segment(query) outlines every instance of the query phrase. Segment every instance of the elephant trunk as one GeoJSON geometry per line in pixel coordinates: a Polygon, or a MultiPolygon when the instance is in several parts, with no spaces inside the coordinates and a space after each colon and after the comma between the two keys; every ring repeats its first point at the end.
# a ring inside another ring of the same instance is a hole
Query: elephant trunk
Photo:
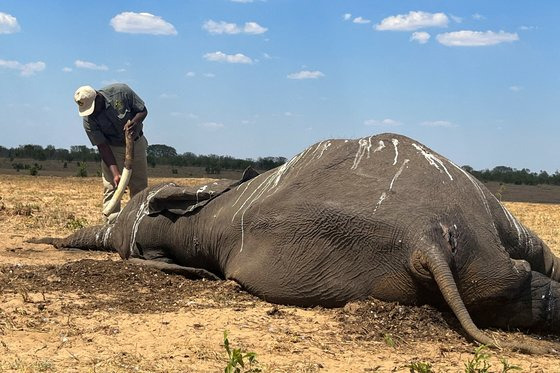
{"type": "Polygon", "coordinates": [[[440,251],[437,247],[433,246],[424,251],[424,257],[426,261],[424,264],[431,273],[439,288],[445,300],[459,321],[462,327],[471,338],[485,345],[498,348],[505,347],[522,352],[527,353],[544,354],[550,351],[538,347],[515,344],[511,344],[499,343],[481,331],[474,323],[462,299],[456,283],[449,265],[440,251]]]}
{"type": "Polygon", "coordinates": [[[98,225],[81,229],[70,235],[64,238],[59,238],[47,237],[36,239],[31,239],[27,241],[28,243],[46,244],[52,245],[59,249],[66,248],[74,248],[83,250],[102,251],[108,251],[112,252],[116,251],[111,242],[111,235],[112,225],[98,225]]]}

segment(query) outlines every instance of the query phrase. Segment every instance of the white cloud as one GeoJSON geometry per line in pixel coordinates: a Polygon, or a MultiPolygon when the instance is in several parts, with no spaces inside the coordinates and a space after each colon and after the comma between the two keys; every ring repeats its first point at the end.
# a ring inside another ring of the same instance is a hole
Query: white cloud
{"type": "Polygon", "coordinates": [[[197,119],[199,118],[198,115],[192,113],[176,112],[170,112],[169,115],[176,118],[191,120],[192,119],[197,119]]]}
{"type": "Polygon", "coordinates": [[[462,23],[463,20],[462,17],[457,16],[453,15],[450,14],[450,18],[455,22],[458,23],[462,23]]]}
{"type": "Polygon", "coordinates": [[[313,71],[304,70],[290,74],[286,77],[289,79],[301,80],[304,79],[316,79],[324,77],[323,73],[319,71],[313,71]]]}
{"type": "Polygon", "coordinates": [[[107,71],[108,69],[109,68],[105,65],[98,65],[92,62],[80,60],[75,60],[74,65],[78,68],[94,70],[101,71],[107,71]]]}
{"type": "Polygon", "coordinates": [[[122,12],[111,19],[110,24],[114,29],[115,31],[119,32],[137,34],[168,35],[176,35],[177,31],[173,25],[162,18],[149,13],[122,12]]]}
{"type": "Polygon", "coordinates": [[[245,33],[255,35],[265,33],[268,29],[259,25],[258,23],[254,22],[246,22],[243,29],[245,33]]]}
{"type": "Polygon", "coordinates": [[[191,71],[190,71],[186,73],[186,77],[190,77],[189,78],[197,76],[196,75],[196,73],[191,71]]]}
{"type": "Polygon", "coordinates": [[[440,34],[435,38],[442,44],[446,46],[465,46],[469,47],[474,46],[485,46],[494,45],[506,42],[513,42],[519,40],[518,33],[509,33],[502,31],[497,32],[491,31],[482,32],[478,31],[463,30],[454,32],[440,34]]]}
{"type": "Polygon", "coordinates": [[[347,13],[343,15],[343,20],[346,21],[350,20],[352,16],[350,13],[347,13]]]}
{"type": "Polygon", "coordinates": [[[353,19],[353,23],[360,24],[367,24],[371,22],[370,20],[362,18],[363,17],[357,17],[353,19]]]}
{"type": "Polygon", "coordinates": [[[5,60],[0,59],[0,68],[5,68],[9,69],[18,70],[21,76],[29,76],[33,75],[38,72],[42,71],[46,68],[46,64],[41,61],[36,62],[32,62],[24,64],[17,61],[13,61],[5,60]]]}
{"type": "Polygon", "coordinates": [[[436,127],[451,128],[457,127],[457,125],[449,121],[441,120],[437,120],[435,121],[426,121],[421,123],[422,126],[432,127],[436,127]]]}
{"type": "Polygon", "coordinates": [[[423,44],[427,43],[431,36],[429,33],[421,31],[422,32],[414,32],[411,36],[410,41],[416,41],[421,44],[423,44]]]}
{"type": "Polygon", "coordinates": [[[228,23],[224,21],[217,22],[212,20],[204,22],[203,28],[212,34],[230,34],[230,35],[243,33],[255,35],[265,33],[268,29],[259,25],[258,23],[254,22],[246,22],[243,27],[241,27],[234,23],[228,23]]]}
{"type": "Polygon", "coordinates": [[[392,119],[387,118],[382,120],[370,119],[364,121],[364,125],[369,126],[392,126],[390,127],[400,126],[402,123],[392,119]]]}
{"type": "Polygon", "coordinates": [[[522,25],[524,26],[520,26],[519,29],[525,31],[538,29],[537,28],[536,26],[530,26],[522,25]]]}
{"type": "Polygon", "coordinates": [[[15,17],[9,14],[0,12],[0,34],[9,34],[19,32],[20,30],[21,29],[17,20],[15,17]]]}
{"type": "Polygon", "coordinates": [[[509,87],[509,90],[513,92],[520,92],[522,89],[523,91],[523,87],[515,85],[509,87]]]}
{"type": "Polygon", "coordinates": [[[178,95],[173,93],[164,93],[160,94],[159,98],[162,99],[166,100],[170,99],[174,99],[178,98],[178,95]]]}
{"type": "Polygon", "coordinates": [[[203,73],[203,76],[207,78],[214,78],[217,76],[213,73],[203,73]]]}
{"type": "Polygon", "coordinates": [[[216,51],[218,52],[207,53],[203,56],[206,60],[216,62],[238,63],[245,64],[251,64],[253,63],[252,59],[240,53],[235,54],[231,55],[226,54],[220,51],[216,51]]]}
{"type": "Polygon", "coordinates": [[[205,123],[200,123],[199,126],[205,129],[213,131],[221,129],[225,127],[224,124],[216,122],[203,122],[205,123]]]}
{"type": "Polygon", "coordinates": [[[380,31],[411,31],[428,27],[447,27],[449,20],[447,16],[443,13],[429,13],[421,11],[412,11],[407,14],[402,14],[388,17],[382,20],[375,28],[380,31]]]}
{"type": "Polygon", "coordinates": [[[73,69],[69,67],[65,67],[61,70],[64,72],[72,72],[73,70],[73,69]]]}
{"type": "Polygon", "coordinates": [[[229,23],[222,21],[218,22],[211,20],[204,22],[203,28],[207,31],[212,34],[237,34],[241,32],[241,29],[234,23],[229,23]]]}
{"type": "Polygon", "coordinates": [[[485,20],[483,19],[487,18],[482,15],[478,13],[476,13],[472,15],[472,18],[476,20],[485,20]]]}

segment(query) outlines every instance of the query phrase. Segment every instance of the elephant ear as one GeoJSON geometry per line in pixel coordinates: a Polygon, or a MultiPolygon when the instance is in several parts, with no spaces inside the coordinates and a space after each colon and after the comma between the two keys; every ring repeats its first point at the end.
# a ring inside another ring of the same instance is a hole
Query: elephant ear
{"type": "Polygon", "coordinates": [[[160,190],[153,196],[149,198],[148,207],[148,215],[154,215],[167,211],[176,215],[184,215],[195,212],[207,204],[208,202],[235,187],[259,175],[250,165],[243,173],[241,180],[233,183],[231,180],[223,179],[198,187],[182,187],[171,184],[160,190]]]}
{"type": "Polygon", "coordinates": [[[199,209],[218,195],[222,194],[225,188],[210,188],[206,186],[196,189],[189,187],[169,186],[162,189],[148,201],[148,215],[155,215],[167,211],[176,215],[184,215],[199,209]]]}
{"type": "Polygon", "coordinates": [[[250,166],[248,166],[244,171],[242,176],[240,180],[230,185],[230,187],[234,187],[238,186],[243,183],[252,179],[259,175],[259,174],[255,169],[250,166]]]}

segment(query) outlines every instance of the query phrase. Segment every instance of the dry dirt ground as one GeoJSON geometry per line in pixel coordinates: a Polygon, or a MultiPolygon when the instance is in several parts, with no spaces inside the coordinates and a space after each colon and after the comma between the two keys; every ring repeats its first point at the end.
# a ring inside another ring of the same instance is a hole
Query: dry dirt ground
{"type": "MultiPolygon", "coordinates": [[[[430,363],[433,372],[465,372],[465,364],[474,358],[475,345],[466,339],[453,316],[427,306],[411,307],[371,300],[352,303],[341,309],[303,308],[274,305],[260,300],[245,292],[231,281],[193,281],[127,263],[110,253],[58,251],[49,246],[24,243],[26,239],[44,236],[64,236],[81,226],[99,223],[101,184],[97,178],[69,178],[16,175],[0,175],[0,372],[222,372],[228,361],[222,333],[227,330],[231,347],[257,353],[257,362],[243,371],[283,372],[408,372],[414,362],[430,363]]],[[[507,207],[524,223],[537,232],[559,255],[560,251],[560,205],[547,204],[506,203],[507,207]]],[[[488,351],[491,372],[502,372],[507,365],[516,365],[526,372],[560,372],[560,357],[524,355],[505,350],[488,351]]],[[[499,341],[516,340],[526,344],[559,345],[560,337],[541,335],[528,336],[518,331],[485,330],[499,341]]],[[[182,184],[205,182],[200,179],[175,180],[182,184]]],[[[159,178],[150,183],[164,182],[159,178]]]]}

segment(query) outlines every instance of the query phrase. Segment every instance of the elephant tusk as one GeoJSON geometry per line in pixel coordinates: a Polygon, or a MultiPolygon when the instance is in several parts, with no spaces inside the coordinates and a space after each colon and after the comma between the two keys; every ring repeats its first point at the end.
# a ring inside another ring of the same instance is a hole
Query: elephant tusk
{"type": "Polygon", "coordinates": [[[134,151],[134,141],[132,137],[133,133],[127,130],[125,134],[125,156],[123,172],[120,180],[116,190],[111,199],[107,205],[103,210],[103,215],[108,216],[113,213],[117,205],[120,201],[128,185],[132,175],[132,166],[134,151]]]}

